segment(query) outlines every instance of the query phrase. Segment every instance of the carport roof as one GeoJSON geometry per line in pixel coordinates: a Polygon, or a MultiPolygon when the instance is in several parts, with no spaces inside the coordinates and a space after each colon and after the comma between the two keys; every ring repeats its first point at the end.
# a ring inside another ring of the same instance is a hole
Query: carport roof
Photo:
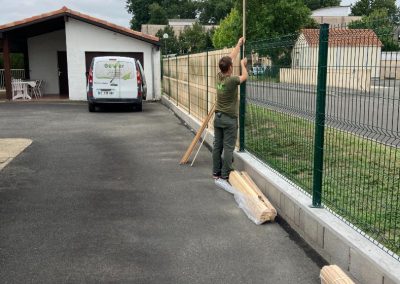
{"type": "Polygon", "coordinates": [[[2,33],[15,31],[26,28],[30,26],[38,24],[42,24],[48,21],[50,24],[54,19],[61,18],[65,19],[68,17],[104,28],[133,38],[157,45],[159,45],[159,38],[154,36],[148,35],[141,32],[136,31],[93,17],[70,9],[64,5],[61,9],[42,14],[21,20],[5,24],[0,26],[0,34],[2,33]]]}

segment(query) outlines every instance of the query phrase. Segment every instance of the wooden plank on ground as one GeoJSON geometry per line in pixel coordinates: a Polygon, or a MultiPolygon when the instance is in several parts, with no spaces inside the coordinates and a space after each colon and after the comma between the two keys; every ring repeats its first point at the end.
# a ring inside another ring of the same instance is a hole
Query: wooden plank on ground
{"type": "Polygon", "coordinates": [[[180,164],[185,164],[188,162],[189,158],[195,147],[195,146],[200,139],[202,134],[203,133],[214,113],[215,108],[215,104],[214,104],[211,109],[211,110],[208,114],[208,115],[203,122],[200,128],[196,134],[194,138],[189,146],[187,150],[183,156],[180,162],[180,164]]]}
{"type": "Polygon", "coordinates": [[[355,283],[341,268],[336,265],[328,265],[330,266],[325,266],[321,269],[320,276],[321,280],[321,284],[334,284],[332,283],[339,284],[355,284],[355,283]]]}

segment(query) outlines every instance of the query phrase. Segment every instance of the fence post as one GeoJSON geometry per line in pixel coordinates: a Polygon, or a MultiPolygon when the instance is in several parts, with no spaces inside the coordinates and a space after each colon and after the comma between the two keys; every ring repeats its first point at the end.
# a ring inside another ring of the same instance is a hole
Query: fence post
{"type": "Polygon", "coordinates": [[[188,95],[188,112],[190,115],[190,106],[191,102],[190,97],[190,91],[189,78],[190,72],[189,74],[190,70],[189,66],[190,62],[190,54],[188,51],[188,70],[187,68],[188,74],[187,81],[188,87],[188,91],[187,89],[188,95]]]}
{"type": "Polygon", "coordinates": [[[322,188],[323,172],[324,137],[325,123],[325,108],[326,96],[327,74],[328,47],[329,31],[329,24],[322,24],[320,27],[319,43],[317,87],[315,132],[314,151],[313,185],[312,202],[312,207],[321,207],[322,188]]]}
{"type": "Polygon", "coordinates": [[[208,115],[209,109],[209,105],[208,107],[209,101],[208,94],[209,90],[208,87],[209,83],[208,78],[208,48],[206,51],[206,116],[208,115]]]}
{"type": "Polygon", "coordinates": [[[176,101],[177,99],[176,103],[178,107],[179,105],[179,87],[178,76],[179,78],[178,73],[178,55],[175,56],[176,66],[176,77],[175,75],[176,83],[176,92],[177,90],[176,97],[176,101]]]}
{"type": "Polygon", "coordinates": [[[170,100],[171,98],[171,81],[170,66],[170,58],[167,54],[168,58],[167,56],[168,64],[168,94],[170,100]]]}
{"type": "MultiPolygon", "coordinates": [[[[239,117],[239,151],[244,151],[245,147],[245,119],[246,99],[246,82],[243,82],[240,86],[240,96],[239,117]]],[[[240,53],[241,54],[240,58],[243,59],[244,57],[243,52],[244,46],[242,45],[240,53]]]]}

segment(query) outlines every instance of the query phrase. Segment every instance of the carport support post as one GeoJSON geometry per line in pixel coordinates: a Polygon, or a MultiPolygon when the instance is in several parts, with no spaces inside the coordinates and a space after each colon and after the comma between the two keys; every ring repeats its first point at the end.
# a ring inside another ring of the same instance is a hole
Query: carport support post
{"type": "Polygon", "coordinates": [[[11,70],[10,51],[10,46],[9,39],[6,34],[3,34],[3,52],[4,70],[4,74],[6,93],[6,98],[9,100],[13,99],[12,98],[12,93],[11,74],[11,70]]]}
{"type": "Polygon", "coordinates": [[[312,207],[320,208],[321,206],[323,171],[324,138],[325,122],[325,110],[326,96],[327,74],[328,49],[329,29],[329,24],[322,24],[320,27],[319,43],[318,66],[317,87],[316,110],[315,132],[314,153],[313,183],[312,207]]]}
{"type": "Polygon", "coordinates": [[[30,79],[30,72],[29,61],[28,46],[26,41],[25,41],[23,49],[23,53],[24,67],[24,75],[25,79],[30,79]]]}

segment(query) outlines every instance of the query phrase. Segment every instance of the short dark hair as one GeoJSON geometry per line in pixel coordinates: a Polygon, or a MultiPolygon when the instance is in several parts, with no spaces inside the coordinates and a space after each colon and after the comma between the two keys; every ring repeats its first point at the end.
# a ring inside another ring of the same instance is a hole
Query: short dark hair
{"type": "Polygon", "coordinates": [[[225,56],[221,58],[219,62],[219,67],[222,73],[226,73],[233,64],[232,59],[230,56],[225,56]]]}

